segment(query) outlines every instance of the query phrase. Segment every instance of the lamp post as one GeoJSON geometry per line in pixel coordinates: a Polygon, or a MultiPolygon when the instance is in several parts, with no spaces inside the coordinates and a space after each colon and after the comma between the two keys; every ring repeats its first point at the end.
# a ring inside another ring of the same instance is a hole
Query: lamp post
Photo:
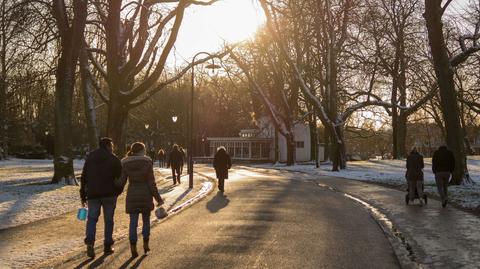
{"type": "Polygon", "coordinates": [[[195,60],[197,56],[204,54],[212,58],[212,63],[206,66],[207,69],[217,69],[221,67],[213,62],[214,56],[207,52],[199,52],[192,57],[191,68],[191,83],[190,106],[189,129],[189,143],[187,152],[188,154],[188,167],[187,167],[189,175],[189,188],[193,188],[193,131],[193,122],[194,108],[193,110],[194,102],[194,98],[195,76],[195,60]]]}

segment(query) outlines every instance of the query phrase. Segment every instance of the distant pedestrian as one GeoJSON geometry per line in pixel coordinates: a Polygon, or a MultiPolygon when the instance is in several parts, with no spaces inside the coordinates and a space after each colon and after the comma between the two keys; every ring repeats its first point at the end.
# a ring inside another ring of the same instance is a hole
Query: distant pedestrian
{"type": "Polygon", "coordinates": [[[137,235],[137,231],[139,215],[142,214],[142,231],[144,252],[146,253],[150,250],[149,246],[150,226],[150,212],[154,209],[153,198],[157,203],[157,207],[164,203],[158,191],[155,180],[153,169],[153,163],[150,157],[146,156],[145,145],[140,142],[135,142],[132,146],[129,156],[122,160],[122,171],[120,179],[115,182],[118,188],[123,188],[128,180],[129,186],[127,190],[126,201],[126,212],[130,215],[129,236],[132,257],[138,256],[136,244],[138,239],[137,235]]]}
{"type": "Polygon", "coordinates": [[[165,167],[166,153],[162,148],[158,151],[157,156],[157,158],[159,162],[159,166],[160,168],[164,168],[165,167]]]}
{"type": "Polygon", "coordinates": [[[116,206],[117,196],[124,190],[115,186],[114,181],[120,177],[121,171],[121,161],[112,153],[114,145],[110,138],[101,138],[99,145],[99,149],[95,150],[88,155],[84,165],[81,177],[81,183],[80,194],[83,207],[88,204],[88,215],[86,227],[86,237],[84,241],[87,246],[87,255],[91,258],[95,258],[94,246],[96,231],[96,226],[100,213],[101,208],[103,208],[104,220],[104,254],[108,255],[114,252],[113,246],[114,242],[112,237],[114,225],[114,213],[116,206]]]}
{"type": "Polygon", "coordinates": [[[224,185],[225,179],[228,179],[228,171],[231,167],[232,166],[230,157],[226,151],[225,147],[219,147],[214,157],[213,166],[216,172],[216,176],[218,180],[218,187],[219,191],[224,192],[224,185]]]}
{"type": "Polygon", "coordinates": [[[421,204],[423,205],[423,199],[422,201],[423,193],[423,187],[424,175],[422,170],[424,167],[424,160],[422,155],[418,152],[416,148],[413,148],[407,158],[406,165],[407,170],[406,174],[407,182],[408,182],[409,198],[410,201],[414,201],[416,193],[418,195],[421,204]]]}
{"type": "MultiPolygon", "coordinates": [[[[180,151],[182,155],[181,154],[182,158],[182,165],[180,167],[180,172],[181,176],[183,174],[183,170],[186,158],[186,154],[184,149],[182,148],[184,147],[179,146],[179,151],[180,151]]],[[[187,170],[189,169],[187,166],[187,170]]]]}
{"type": "Polygon", "coordinates": [[[181,171],[181,167],[183,167],[183,156],[181,152],[180,151],[179,146],[175,144],[172,151],[170,152],[168,160],[167,167],[171,167],[172,171],[173,184],[177,184],[176,183],[180,184],[181,171]]]}
{"type": "Polygon", "coordinates": [[[441,146],[433,153],[432,164],[432,170],[435,175],[435,179],[437,187],[442,203],[442,207],[446,207],[448,200],[448,185],[450,178],[453,173],[455,169],[455,158],[452,152],[448,150],[446,146],[441,146]]]}
{"type": "Polygon", "coordinates": [[[154,161],[155,163],[156,158],[156,154],[157,155],[155,150],[154,148],[150,148],[152,149],[150,150],[148,155],[149,155],[153,163],[154,161]]]}

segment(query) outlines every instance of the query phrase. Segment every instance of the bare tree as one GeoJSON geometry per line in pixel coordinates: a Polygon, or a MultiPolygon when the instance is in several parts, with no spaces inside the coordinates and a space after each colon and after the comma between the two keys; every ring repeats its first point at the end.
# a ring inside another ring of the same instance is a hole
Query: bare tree
{"type": "MultiPolygon", "coordinates": [[[[164,1],[159,0],[122,1],[116,0],[94,1],[95,17],[87,21],[90,26],[98,29],[98,35],[94,37],[95,42],[87,45],[87,50],[90,62],[100,75],[102,80],[106,82],[108,91],[106,94],[97,86],[97,92],[101,98],[108,106],[108,120],[106,134],[110,136],[119,147],[119,152],[123,152],[125,143],[124,132],[129,111],[145,102],[155,94],[171,83],[177,80],[190,69],[191,64],[169,76],[166,71],[166,63],[176,41],[184,16],[185,9],[192,5],[202,5],[207,6],[212,4],[218,0],[205,1],[185,0],[164,1]]],[[[206,62],[211,56],[197,61],[194,65],[206,62]]],[[[97,85],[102,84],[97,82],[91,85],[97,85]]],[[[217,54],[213,58],[222,56],[217,54]]]]}
{"type": "Polygon", "coordinates": [[[55,134],[54,175],[52,180],[53,184],[59,182],[63,179],[73,179],[74,175],[72,153],[72,104],[77,63],[83,41],[83,34],[85,27],[87,15],[87,1],[83,0],[73,0],[72,14],[69,14],[65,1],[61,0],[52,2],[52,13],[56,21],[59,35],[60,48],[59,49],[59,56],[56,74],[55,97],[55,134]]]}
{"type": "Polygon", "coordinates": [[[454,153],[456,162],[455,169],[451,180],[452,184],[458,184],[471,181],[467,169],[464,140],[465,135],[462,128],[459,112],[458,98],[455,85],[454,74],[455,67],[462,63],[470,56],[480,49],[480,45],[478,44],[480,25],[480,21],[476,23],[474,33],[469,35],[461,35],[458,39],[461,51],[451,57],[444,37],[442,17],[452,0],[448,0],[443,6],[441,0],[425,0],[425,17],[435,73],[437,78],[440,96],[440,101],[443,119],[446,131],[446,141],[448,146],[454,153]]]}

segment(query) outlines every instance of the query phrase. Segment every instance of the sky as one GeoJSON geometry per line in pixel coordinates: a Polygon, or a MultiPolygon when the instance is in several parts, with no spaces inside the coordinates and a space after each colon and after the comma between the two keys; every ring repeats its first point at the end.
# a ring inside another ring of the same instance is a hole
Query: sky
{"type": "Polygon", "coordinates": [[[189,61],[199,51],[214,52],[220,50],[224,42],[233,43],[254,37],[257,28],[265,22],[264,16],[256,0],[221,0],[210,6],[197,6],[189,7],[185,14],[184,20],[181,27],[175,48],[175,54],[170,56],[170,62],[181,66],[185,60],[189,61]]]}

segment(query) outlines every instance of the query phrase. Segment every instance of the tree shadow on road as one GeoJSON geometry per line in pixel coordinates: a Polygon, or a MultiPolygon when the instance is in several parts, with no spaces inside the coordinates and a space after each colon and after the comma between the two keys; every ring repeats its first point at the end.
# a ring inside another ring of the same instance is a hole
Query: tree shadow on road
{"type": "Polygon", "coordinates": [[[219,191],[210,201],[208,201],[206,206],[208,210],[212,213],[216,213],[217,212],[223,208],[227,207],[230,201],[224,194],[224,193],[219,191]]]}
{"type": "Polygon", "coordinates": [[[177,198],[169,207],[167,210],[168,211],[170,210],[179,202],[187,195],[193,190],[189,188],[178,197],[177,198]]]}

